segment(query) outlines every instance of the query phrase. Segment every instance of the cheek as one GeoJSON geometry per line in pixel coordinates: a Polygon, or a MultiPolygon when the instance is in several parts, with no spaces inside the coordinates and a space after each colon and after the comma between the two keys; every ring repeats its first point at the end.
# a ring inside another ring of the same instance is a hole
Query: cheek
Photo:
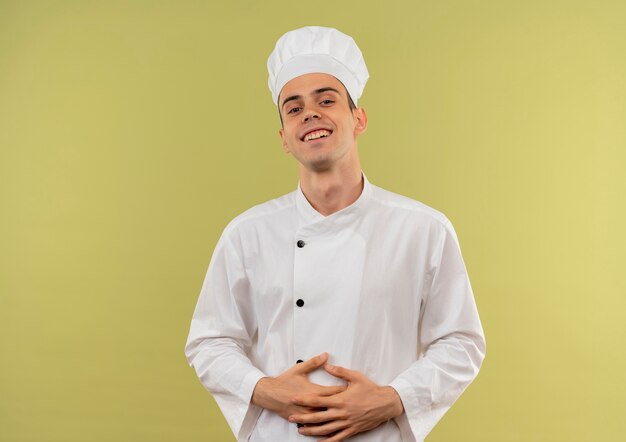
{"type": "Polygon", "coordinates": [[[349,123],[344,123],[341,127],[341,132],[343,137],[347,137],[352,138],[355,134],[355,130],[356,130],[355,126],[349,123]]]}

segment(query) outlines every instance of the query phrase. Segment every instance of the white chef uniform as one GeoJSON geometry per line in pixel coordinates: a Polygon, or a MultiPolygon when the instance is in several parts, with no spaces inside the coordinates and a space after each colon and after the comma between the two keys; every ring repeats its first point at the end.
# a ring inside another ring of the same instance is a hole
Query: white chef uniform
{"type": "MultiPolygon", "coordinates": [[[[312,441],[320,438],[299,435],[297,427],[275,414],[249,403],[256,383],[263,376],[277,376],[299,361],[328,351],[330,363],[359,371],[380,385],[390,385],[398,391],[406,413],[372,430],[355,436],[350,441],[386,442],[423,440],[477,374],[485,354],[485,341],[471,288],[453,227],[443,214],[423,204],[372,185],[363,174],[363,192],[352,205],[325,217],[312,207],[298,186],[298,190],[248,210],[229,223],[217,244],[195,309],[185,354],[205,387],[212,393],[238,441],[268,442],[312,441]]],[[[344,382],[319,369],[309,376],[310,381],[324,385],[338,385],[344,382]]]]}

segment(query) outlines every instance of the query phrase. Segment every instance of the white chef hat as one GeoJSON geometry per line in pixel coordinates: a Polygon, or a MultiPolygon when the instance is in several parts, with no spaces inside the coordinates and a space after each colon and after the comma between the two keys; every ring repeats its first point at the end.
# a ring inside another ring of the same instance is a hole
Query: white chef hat
{"type": "Polygon", "coordinates": [[[278,40],[274,49],[268,59],[267,64],[269,75],[268,84],[274,103],[277,104],[279,94],[286,83],[296,77],[310,73],[326,73],[332,75],[342,82],[356,106],[369,77],[368,71],[361,52],[352,38],[336,29],[317,26],[308,26],[287,32],[278,40]]]}

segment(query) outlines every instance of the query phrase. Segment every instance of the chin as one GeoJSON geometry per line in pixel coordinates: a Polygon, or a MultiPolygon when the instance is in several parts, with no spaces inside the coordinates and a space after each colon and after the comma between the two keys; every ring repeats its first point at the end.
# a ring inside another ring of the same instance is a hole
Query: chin
{"type": "Polygon", "coordinates": [[[324,172],[330,170],[332,167],[333,163],[330,158],[321,158],[313,161],[309,161],[305,167],[310,170],[314,172],[324,172]]]}

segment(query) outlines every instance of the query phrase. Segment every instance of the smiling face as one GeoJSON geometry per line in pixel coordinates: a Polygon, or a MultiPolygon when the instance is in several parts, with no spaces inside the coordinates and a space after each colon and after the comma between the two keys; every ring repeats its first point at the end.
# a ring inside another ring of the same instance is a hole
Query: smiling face
{"type": "Polygon", "coordinates": [[[341,82],[329,74],[313,73],[297,77],[288,82],[281,91],[278,100],[280,113],[282,117],[283,125],[279,132],[285,152],[291,153],[304,168],[312,172],[321,172],[344,166],[359,167],[356,138],[365,131],[367,124],[367,117],[363,108],[351,109],[349,104],[346,90],[341,82]]]}

